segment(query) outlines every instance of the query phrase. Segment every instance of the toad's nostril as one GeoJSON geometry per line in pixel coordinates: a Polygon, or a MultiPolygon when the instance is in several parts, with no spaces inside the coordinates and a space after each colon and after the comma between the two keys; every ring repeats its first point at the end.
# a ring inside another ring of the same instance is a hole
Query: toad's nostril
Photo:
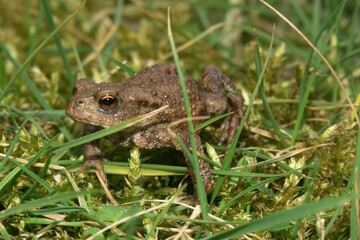
{"type": "Polygon", "coordinates": [[[78,102],[79,105],[82,105],[83,103],[82,99],[81,101],[80,99],[78,102]]]}

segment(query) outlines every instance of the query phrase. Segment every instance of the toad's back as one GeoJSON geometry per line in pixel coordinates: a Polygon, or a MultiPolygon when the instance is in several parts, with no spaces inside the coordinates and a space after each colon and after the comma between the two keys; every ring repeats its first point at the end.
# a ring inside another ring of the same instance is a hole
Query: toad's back
{"type": "MultiPolygon", "coordinates": [[[[186,116],[183,97],[175,65],[155,65],[145,69],[141,72],[130,78],[119,86],[122,100],[129,104],[138,106],[141,114],[151,111],[163,106],[168,105],[168,111],[164,111],[162,115],[167,117],[168,120],[172,120],[182,118],[186,116]]],[[[201,91],[196,81],[189,77],[185,77],[187,90],[190,99],[192,112],[193,116],[205,114],[205,111],[201,96],[201,91]]],[[[124,106],[124,111],[129,109],[125,106],[124,106]]]]}

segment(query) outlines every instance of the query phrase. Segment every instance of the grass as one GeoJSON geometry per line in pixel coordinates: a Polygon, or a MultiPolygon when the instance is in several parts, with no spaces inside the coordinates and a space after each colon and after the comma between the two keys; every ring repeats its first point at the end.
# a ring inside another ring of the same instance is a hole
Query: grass
{"type": "Polygon", "coordinates": [[[168,21],[168,6],[163,0],[100,2],[50,1],[26,2],[16,0],[0,4],[0,165],[0,234],[2,239],[36,238],[43,239],[106,239],[128,238],[133,239],[188,239],[359,239],[360,220],[359,194],[360,140],[358,119],[360,47],[358,26],[360,5],[357,1],[324,2],[320,1],[269,1],[280,15],[260,1],[237,2],[201,1],[185,1],[171,4],[171,25],[168,21]],[[79,175],[75,173],[83,160],[81,147],[83,143],[109,135],[139,121],[143,116],[81,138],[82,125],[67,118],[63,111],[72,94],[72,84],[78,77],[88,77],[100,81],[120,82],[149,64],[175,61],[182,79],[182,73],[201,79],[201,69],[207,65],[215,65],[227,75],[242,92],[246,101],[243,120],[226,157],[224,145],[219,145],[207,136],[216,130],[214,126],[208,126],[214,119],[205,120],[203,125],[190,128],[190,132],[201,130],[206,133],[202,136],[206,157],[213,167],[214,189],[207,197],[201,182],[196,155],[186,149],[197,173],[201,208],[188,205],[189,179],[182,180],[187,171],[185,167],[166,164],[169,159],[176,158],[177,152],[159,150],[149,152],[138,149],[120,149],[114,144],[102,140],[101,146],[108,161],[105,166],[110,185],[103,187],[93,172],[79,175]]]}

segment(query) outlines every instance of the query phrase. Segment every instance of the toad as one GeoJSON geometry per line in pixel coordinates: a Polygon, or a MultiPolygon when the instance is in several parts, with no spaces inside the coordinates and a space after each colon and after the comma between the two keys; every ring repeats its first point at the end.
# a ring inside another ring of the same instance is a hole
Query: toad
{"type": "MultiPolygon", "coordinates": [[[[168,131],[167,127],[172,124],[171,129],[178,136],[188,149],[191,149],[189,133],[187,121],[180,121],[174,124],[178,120],[187,118],[183,97],[175,64],[158,64],[146,68],[142,71],[119,84],[113,83],[96,83],[87,79],[80,79],[76,81],[74,88],[74,94],[67,107],[66,114],[76,121],[86,123],[84,134],[88,134],[150,112],[167,105],[165,110],[117,133],[110,135],[109,139],[116,144],[127,147],[136,146],[145,149],[172,147],[182,152],[181,148],[168,131]]],[[[211,66],[206,66],[202,73],[203,89],[192,77],[185,77],[187,91],[190,101],[192,116],[213,116],[229,112],[233,113],[224,119],[220,128],[221,133],[219,138],[220,142],[226,141],[229,147],[242,118],[242,110],[243,100],[242,96],[227,76],[222,73],[218,68],[211,66]]],[[[103,179],[107,179],[103,168],[104,160],[98,145],[98,140],[84,144],[84,155],[86,160],[80,171],[95,167],[99,172],[103,179]]],[[[207,193],[212,189],[211,170],[209,163],[199,157],[200,174],[207,193]]],[[[189,172],[193,182],[195,192],[197,188],[192,164],[184,153],[189,172]]],[[[197,151],[202,154],[201,141],[198,131],[195,134],[197,151]]],[[[200,125],[201,121],[196,119],[194,126],[200,125]]]]}

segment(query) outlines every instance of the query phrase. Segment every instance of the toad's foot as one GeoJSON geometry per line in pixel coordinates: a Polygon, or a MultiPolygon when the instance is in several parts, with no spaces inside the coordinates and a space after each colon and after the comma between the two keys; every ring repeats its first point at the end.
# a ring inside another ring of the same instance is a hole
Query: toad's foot
{"type": "Polygon", "coordinates": [[[222,125],[220,129],[221,133],[220,138],[220,142],[226,141],[227,149],[228,150],[234,137],[236,132],[243,117],[242,106],[243,108],[243,98],[241,94],[235,86],[226,75],[223,74],[220,70],[215,67],[211,66],[207,66],[203,71],[202,78],[206,92],[204,97],[207,110],[211,115],[215,115],[220,114],[227,112],[234,112],[224,120],[222,125]]]}
{"type": "Polygon", "coordinates": [[[104,168],[104,163],[105,161],[101,159],[96,159],[94,160],[87,160],[79,170],[78,172],[79,174],[87,172],[90,168],[91,169],[95,168],[98,172],[101,178],[107,186],[107,179],[106,174],[104,168]]]}

